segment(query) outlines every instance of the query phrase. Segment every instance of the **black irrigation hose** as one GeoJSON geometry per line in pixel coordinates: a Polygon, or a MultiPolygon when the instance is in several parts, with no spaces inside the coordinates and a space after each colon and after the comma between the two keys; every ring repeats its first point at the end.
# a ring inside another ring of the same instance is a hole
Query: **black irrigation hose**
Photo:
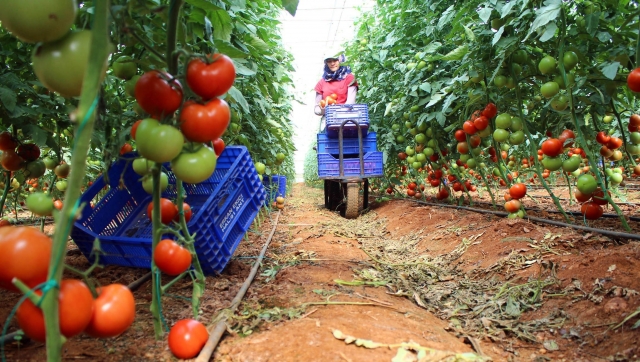
{"type": "MultiPolygon", "coordinates": [[[[615,238],[628,239],[640,241],[640,234],[634,234],[618,232],[572,224],[568,224],[563,222],[552,220],[535,217],[526,216],[527,219],[534,222],[543,223],[563,227],[567,227],[584,231],[597,233],[615,238]]],[[[403,198],[400,200],[405,200],[427,205],[439,207],[452,208],[486,214],[491,214],[503,217],[507,217],[508,213],[483,209],[452,205],[441,204],[417,200],[408,200],[403,198]]]]}
{"type": "MultiPolygon", "coordinates": [[[[527,211],[538,212],[544,212],[556,214],[561,214],[561,212],[556,210],[546,210],[535,208],[531,208],[525,207],[526,212],[527,211]]],[[[616,214],[612,214],[606,213],[601,216],[601,217],[610,218],[617,218],[620,217],[616,214]]],[[[568,214],[569,214],[582,217],[584,215],[580,212],[572,211],[564,211],[568,214]]],[[[629,220],[631,221],[635,221],[640,222],[640,217],[629,216],[629,220]]],[[[476,201],[473,203],[477,204],[486,205],[492,205],[491,203],[487,202],[476,201]]]]}
{"type": "Polygon", "coordinates": [[[23,341],[29,339],[29,337],[24,334],[21,330],[17,330],[19,331],[12,332],[0,337],[0,345],[2,345],[8,342],[12,342],[17,336],[21,336],[23,341]]]}

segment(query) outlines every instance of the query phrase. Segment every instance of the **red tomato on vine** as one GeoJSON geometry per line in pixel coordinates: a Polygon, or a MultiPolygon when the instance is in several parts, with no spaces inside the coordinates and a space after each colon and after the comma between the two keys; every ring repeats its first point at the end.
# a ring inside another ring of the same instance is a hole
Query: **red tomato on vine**
{"type": "Polygon", "coordinates": [[[220,156],[222,152],[223,152],[225,147],[225,143],[223,139],[222,138],[218,138],[213,141],[213,145],[216,156],[220,156]]]}
{"type": "Polygon", "coordinates": [[[518,200],[522,198],[526,195],[527,190],[526,186],[522,183],[516,183],[510,187],[509,192],[510,196],[514,199],[518,200]]]}
{"type": "Polygon", "coordinates": [[[100,288],[98,297],[94,300],[94,307],[92,317],[90,322],[86,329],[87,334],[93,337],[106,338],[118,336],[127,330],[133,322],[135,318],[135,302],[133,294],[125,285],[119,284],[112,284],[107,286],[100,288]]]}
{"type": "Polygon", "coordinates": [[[19,279],[29,287],[33,287],[45,281],[47,276],[52,245],[51,239],[46,235],[35,228],[23,226],[16,227],[12,226],[0,227],[0,288],[15,291],[19,290],[13,286],[12,281],[14,277],[19,279]]]}
{"type": "Polygon", "coordinates": [[[153,256],[156,266],[164,273],[171,276],[179,275],[185,271],[191,266],[192,258],[191,253],[185,248],[173,240],[169,239],[164,239],[159,242],[154,251],[154,255],[153,256]]]}
{"type": "Polygon", "coordinates": [[[14,151],[18,145],[16,141],[10,132],[4,132],[0,133],[0,150],[5,151],[14,151]]]}
{"type": "Polygon", "coordinates": [[[226,55],[216,53],[207,57],[206,61],[199,59],[194,59],[189,62],[186,75],[187,83],[191,90],[205,100],[208,100],[223,95],[232,87],[235,80],[235,67],[232,60],[226,55]]]}
{"type": "Polygon", "coordinates": [[[230,122],[230,110],[228,104],[223,100],[216,98],[203,105],[193,102],[186,102],[180,114],[180,128],[185,137],[190,140],[196,142],[208,142],[220,138],[227,128],[230,122]]]}
{"type": "Polygon", "coordinates": [[[640,67],[636,68],[629,73],[627,80],[627,82],[629,89],[635,92],[640,92],[640,67]]]}
{"type": "Polygon", "coordinates": [[[161,117],[173,114],[181,105],[183,96],[183,91],[180,82],[167,72],[153,70],[146,73],[139,78],[135,87],[135,98],[142,109],[153,117],[160,119],[161,117]]]}
{"type": "Polygon", "coordinates": [[[170,349],[174,356],[180,359],[190,359],[197,356],[208,340],[209,334],[205,326],[201,323],[192,319],[186,319],[177,322],[171,329],[168,336],[168,344],[170,349]]]}
{"type": "MultiPolygon", "coordinates": [[[[176,205],[170,200],[165,198],[160,198],[160,215],[162,224],[167,224],[171,223],[171,221],[175,219],[178,214],[178,210],[176,205]]],[[[150,202],[147,209],[147,212],[149,219],[152,219],[153,203],[154,202],[150,202]]]]}

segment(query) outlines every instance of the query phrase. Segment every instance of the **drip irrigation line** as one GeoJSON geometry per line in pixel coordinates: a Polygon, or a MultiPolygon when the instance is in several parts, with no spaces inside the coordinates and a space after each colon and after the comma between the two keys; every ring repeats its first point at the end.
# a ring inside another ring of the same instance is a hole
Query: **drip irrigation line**
{"type": "MultiPolygon", "coordinates": [[[[539,212],[543,212],[557,214],[561,214],[561,212],[556,210],[545,210],[537,208],[531,208],[525,207],[525,211],[539,212]]],[[[611,218],[617,218],[620,217],[616,214],[605,213],[600,217],[611,218]]],[[[574,211],[564,211],[568,214],[581,217],[584,215],[580,212],[574,211]]],[[[474,201],[475,204],[486,205],[492,205],[491,203],[487,202],[478,201],[474,201]]],[[[629,220],[634,221],[640,222],[640,217],[629,216],[629,220]]]]}
{"type": "MultiPolygon", "coordinates": [[[[597,233],[615,238],[627,239],[640,241],[640,234],[634,234],[607,230],[566,223],[537,217],[526,216],[524,217],[530,221],[548,224],[556,226],[573,228],[574,229],[590,232],[597,233]]],[[[504,212],[461,206],[441,204],[417,200],[406,200],[417,203],[431,206],[451,208],[486,214],[492,214],[497,216],[506,217],[509,213],[504,212]]]]}
{"type": "MultiPolygon", "coordinates": [[[[255,262],[248,277],[246,279],[237,294],[232,301],[230,306],[227,310],[231,312],[235,312],[256,275],[269,245],[275,233],[281,213],[282,212],[278,211],[274,223],[273,227],[264,245],[258,258],[255,262]]],[[[225,313],[217,323],[214,328],[210,333],[208,340],[198,356],[195,360],[195,362],[208,362],[227,328],[226,323],[227,318],[225,313]]]]}
{"type": "Polygon", "coordinates": [[[151,279],[152,273],[153,272],[148,272],[148,273],[131,283],[127,286],[129,290],[133,292],[134,291],[140,288],[144,283],[150,279],[151,279]]]}
{"type": "Polygon", "coordinates": [[[19,331],[12,332],[0,337],[0,345],[3,345],[8,342],[12,342],[13,341],[15,337],[20,336],[23,340],[27,340],[30,338],[24,334],[21,330],[17,330],[19,331]]]}

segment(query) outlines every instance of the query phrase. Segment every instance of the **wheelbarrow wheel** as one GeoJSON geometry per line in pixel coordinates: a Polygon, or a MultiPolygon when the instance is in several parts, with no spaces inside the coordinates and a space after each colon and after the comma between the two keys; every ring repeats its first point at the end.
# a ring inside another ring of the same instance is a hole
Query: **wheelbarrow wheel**
{"type": "Polygon", "coordinates": [[[359,213],[359,185],[356,183],[347,183],[346,198],[345,213],[344,217],[348,219],[354,219],[358,217],[359,213]]]}

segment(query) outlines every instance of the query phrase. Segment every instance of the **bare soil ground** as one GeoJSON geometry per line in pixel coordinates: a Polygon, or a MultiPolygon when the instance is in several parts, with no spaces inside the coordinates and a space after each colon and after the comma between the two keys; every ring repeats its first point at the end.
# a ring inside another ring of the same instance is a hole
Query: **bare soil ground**
{"type": "MultiPolygon", "coordinates": [[[[294,188],[281,215],[275,234],[262,267],[214,355],[214,361],[436,361],[444,360],[545,361],[640,361],[640,329],[632,329],[639,317],[620,323],[640,307],[640,243],[613,241],[601,235],[463,211],[420,205],[405,200],[376,203],[356,220],[346,220],[324,208],[322,191],[297,184],[294,188]]],[[[154,341],[149,306],[151,298],[150,281],[136,291],[137,315],[133,326],[119,337],[101,340],[82,335],[65,343],[64,360],[119,361],[174,361],[165,341],[154,341]]],[[[206,324],[231,303],[273,226],[276,213],[270,213],[259,227],[255,225],[222,275],[208,277],[199,320],[206,324]]],[[[190,302],[191,284],[185,280],[175,285],[163,299],[163,314],[168,325],[191,316],[190,302]]],[[[45,361],[45,344],[25,340],[4,346],[7,361],[45,361]]],[[[148,271],[111,266],[94,273],[98,282],[128,284],[148,271]]],[[[20,296],[0,290],[0,320],[5,321],[20,296]]],[[[67,262],[77,268],[88,267],[88,263],[70,242],[67,262]]],[[[18,328],[14,319],[9,322],[9,332],[18,328]]]]}

